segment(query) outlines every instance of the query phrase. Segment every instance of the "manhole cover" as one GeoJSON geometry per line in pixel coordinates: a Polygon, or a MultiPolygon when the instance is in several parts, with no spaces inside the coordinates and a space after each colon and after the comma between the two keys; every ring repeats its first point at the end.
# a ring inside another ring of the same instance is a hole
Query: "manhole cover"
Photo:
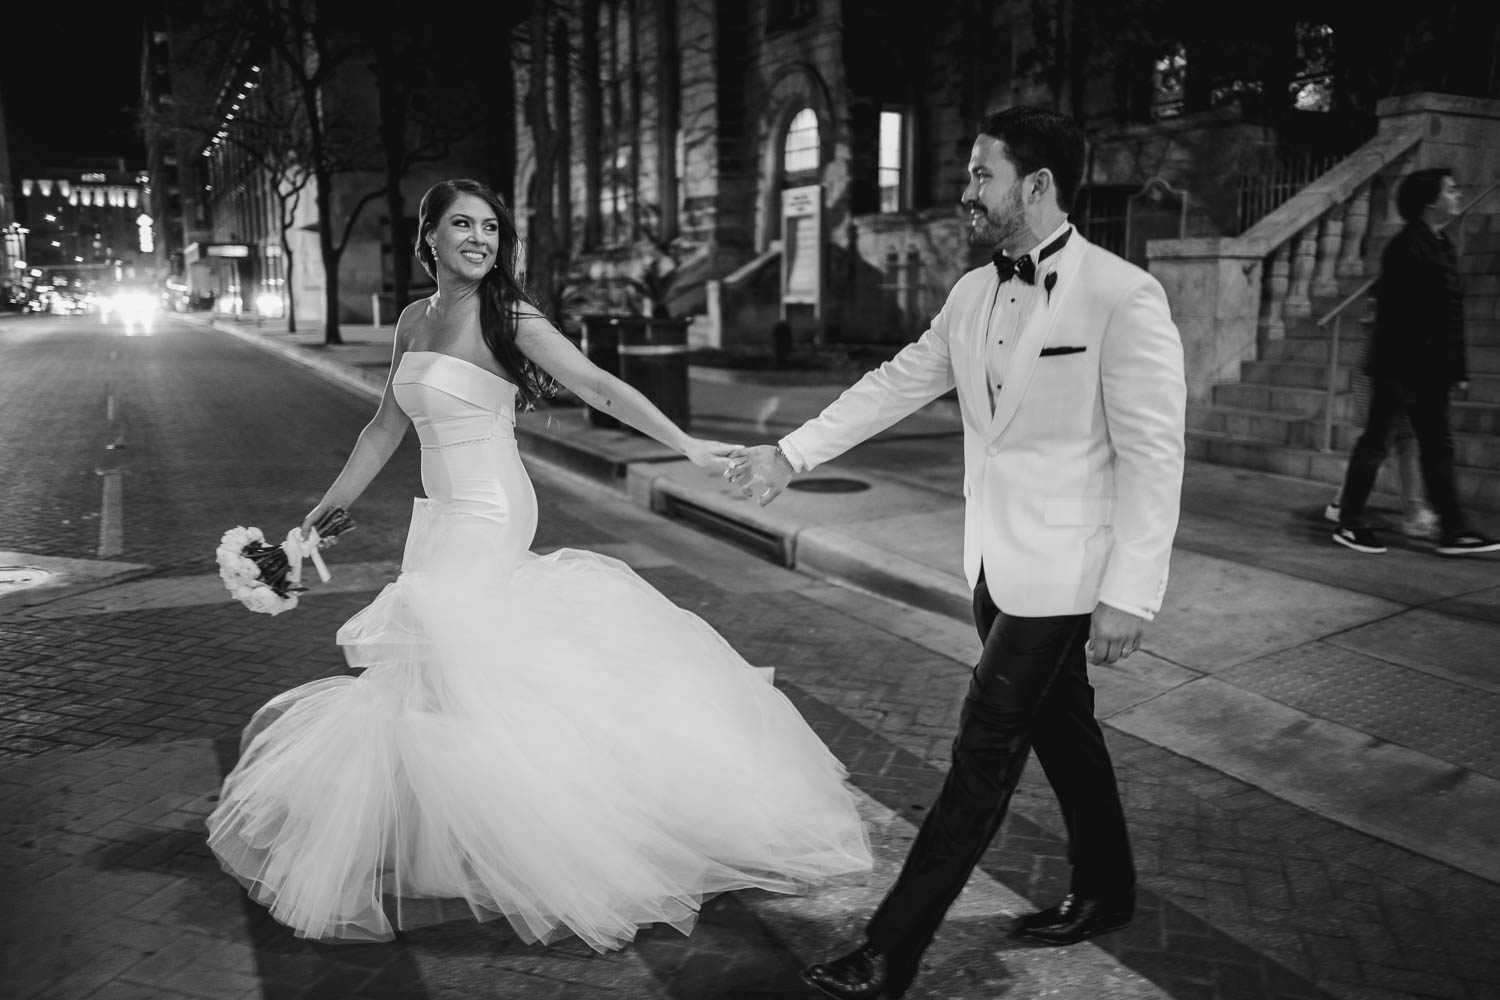
{"type": "Polygon", "coordinates": [[[42,584],[53,578],[54,574],[38,567],[22,566],[0,566],[0,594],[21,590],[42,584]]]}
{"type": "Polygon", "coordinates": [[[799,480],[795,480],[788,485],[788,489],[818,493],[851,493],[864,491],[869,489],[869,484],[861,481],[846,478],[824,477],[799,480]]]}

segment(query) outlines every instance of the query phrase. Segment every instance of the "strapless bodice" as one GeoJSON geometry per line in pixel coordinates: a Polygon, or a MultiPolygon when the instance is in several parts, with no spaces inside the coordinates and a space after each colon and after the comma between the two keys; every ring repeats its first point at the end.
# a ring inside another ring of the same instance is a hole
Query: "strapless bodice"
{"type": "Polygon", "coordinates": [[[527,550],[536,526],[536,497],[522,464],[515,439],[515,386],[505,379],[477,365],[448,354],[426,351],[407,351],[399,360],[392,386],[396,400],[415,425],[422,448],[421,477],[427,496],[447,510],[507,524],[509,547],[515,555],[527,550]]]}
{"type": "Polygon", "coordinates": [[[514,408],[515,388],[510,382],[487,370],[455,356],[432,351],[407,351],[401,356],[393,382],[393,391],[398,402],[414,423],[423,449],[442,449],[489,440],[495,437],[514,438],[514,408]]]}

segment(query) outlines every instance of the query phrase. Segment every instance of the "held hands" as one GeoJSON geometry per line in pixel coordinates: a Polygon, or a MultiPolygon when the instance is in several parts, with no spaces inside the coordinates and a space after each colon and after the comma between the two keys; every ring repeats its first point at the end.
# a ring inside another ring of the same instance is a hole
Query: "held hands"
{"type": "Polygon", "coordinates": [[[1097,606],[1092,616],[1090,636],[1085,649],[1090,664],[1113,665],[1139,649],[1146,623],[1145,619],[1101,602],[1097,606]]]}
{"type": "Polygon", "coordinates": [[[689,438],[684,449],[684,456],[697,466],[713,473],[727,475],[726,469],[730,455],[741,449],[736,445],[705,439],[689,438]]]}
{"type": "Polygon", "coordinates": [[[769,444],[747,448],[737,449],[730,455],[725,477],[746,498],[754,497],[760,486],[758,501],[761,506],[767,505],[783,492],[793,476],[793,468],[778,448],[769,444]]]}

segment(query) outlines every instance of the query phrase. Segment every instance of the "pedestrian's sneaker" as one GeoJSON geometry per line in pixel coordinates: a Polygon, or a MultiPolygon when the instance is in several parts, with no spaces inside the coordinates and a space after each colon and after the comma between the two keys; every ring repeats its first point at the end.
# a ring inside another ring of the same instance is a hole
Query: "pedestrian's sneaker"
{"type": "Polygon", "coordinates": [[[1339,544],[1356,551],[1369,554],[1379,554],[1384,553],[1388,550],[1379,540],[1372,530],[1361,528],[1340,527],[1332,536],[1333,540],[1339,544]]]}
{"type": "Polygon", "coordinates": [[[1472,532],[1466,532],[1442,540],[1435,550],[1441,555],[1465,555],[1500,551],[1500,540],[1490,539],[1472,532]]]}
{"type": "Polygon", "coordinates": [[[1323,516],[1326,521],[1336,524],[1340,523],[1341,507],[1341,503],[1337,500],[1328,504],[1323,511],[1323,516]]]}
{"type": "Polygon", "coordinates": [[[1420,539],[1435,539],[1439,537],[1440,521],[1435,511],[1429,508],[1422,508],[1403,520],[1402,527],[1402,532],[1409,537],[1420,539]]]}

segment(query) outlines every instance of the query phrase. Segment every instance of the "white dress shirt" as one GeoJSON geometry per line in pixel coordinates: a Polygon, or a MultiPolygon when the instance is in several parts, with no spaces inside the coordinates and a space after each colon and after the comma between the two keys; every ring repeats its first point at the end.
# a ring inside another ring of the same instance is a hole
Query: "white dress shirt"
{"type": "MultiPolygon", "coordinates": [[[[1029,284],[1016,277],[998,284],[987,341],[989,345],[986,355],[986,383],[992,413],[996,396],[1004,380],[1015,344],[1025,324],[1040,307],[1044,312],[1051,296],[1045,287],[1046,275],[1055,272],[1059,252],[1054,252],[1036,266],[1035,283],[1029,284]]],[[[1065,222],[1027,252],[1035,263],[1037,253],[1071,228],[1069,222],[1065,222]]]]}

